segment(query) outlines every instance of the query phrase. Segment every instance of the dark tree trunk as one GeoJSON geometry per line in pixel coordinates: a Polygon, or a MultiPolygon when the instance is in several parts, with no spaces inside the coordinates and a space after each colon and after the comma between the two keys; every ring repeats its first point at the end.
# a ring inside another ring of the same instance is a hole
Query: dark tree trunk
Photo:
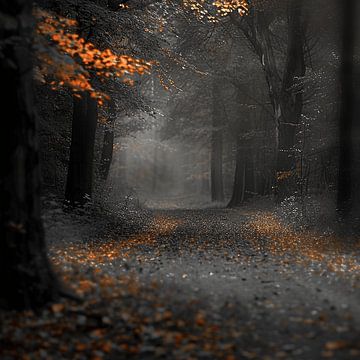
{"type": "Polygon", "coordinates": [[[237,142],[236,155],[236,160],[234,180],[233,190],[231,199],[227,207],[235,207],[241,205],[245,199],[245,187],[246,175],[245,177],[246,167],[243,155],[243,150],[240,145],[240,141],[238,138],[237,142]]]}
{"type": "Polygon", "coordinates": [[[293,0],[289,5],[288,44],[286,65],[284,74],[280,102],[281,116],[277,127],[278,135],[277,167],[276,171],[277,175],[277,183],[276,190],[277,200],[281,201],[290,195],[294,194],[297,189],[298,177],[296,171],[296,155],[295,151],[297,130],[300,123],[303,105],[302,86],[298,83],[305,74],[304,41],[304,28],[302,16],[302,0],[293,0]]]}
{"type": "Polygon", "coordinates": [[[108,176],[113,156],[114,136],[114,124],[116,116],[116,112],[115,105],[112,100],[109,105],[109,120],[106,126],[104,133],[103,145],[102,150],[100,166],[100,173],[103,179],[106,180],[108,176]]]}
{"type": "Polygon", "coordinates": [[[257,154],[256,161],[257,164],[261,164],[262,167],[258,167],[255,178],[255,184],[256,182],[255,190],[256,194],[263,195],[261,196],[267,195],[266,190],[266,182],[267,174],[264,167],[266,163],[266,158],[265,160],[264,152],[260,150],[257,154]]]}
{"type": "Polygon", "coordinates": [[[295,150],[297,129],[301,116],[303,102],[301,85],[298,79],[305,75],[304,44],[304,25],[302,17],[302,0],[291,0],[288,6],[288,36],[287,53],[284,71],[279,72],[272,46],[271,32],[269,28],[273,19],[273,14],[260,11],[254,11],[253,15],[249,17],[248,21],[241,23],[242,30],[254,48],[262,64],[269,90],[269,95],[273,110],[274,116],[277,126],[277,137],[276,192],[278,202],[297,191],[296,190],[296,165],[295,150]]]}
{"type": "Polygon", "coordinates": [[[214,83],[213,96],[213,112],[212,123],[211,146],[211,169],[210,173],[211,179],[211,197],[213,202],[217,201],[221,202],[224,201],[223,176],[223,131],[221,127],[221,119],[220,115],[218,111],[218,89],[214,83]]]}
{"type": "Polygon", "coordinates": [[[32,7],[32,2],[23,0],[0,1],[0,14],[2,19],[0,23],[0,41],[2,45],[0,61],[0,73],[2,92],[0,103],[3,114],[12,114],[10,119],[3,121],[0,136],[1,158],[0,179],[0,281],[2,289],[0,299],[0,306],[15,308],[33,308],[41,306],[57,297],[58,291],[58,283],[48,260],[40,211],[40,178],[37,133],[37,121],[33,102],[31,38],[33,20],[31,15],[32,7]]]}
{"type": "Polygon", "coordinates": [[[84,92],[80,98],[74,98],[74,103],[72,127],[72,136],[66,188],[65,194],[65,198],[72,206],[83,205],[91,199],[92,194],[93,172],[94,147],[97,122],[97,102],[89,94],[84,92]]]}
{"type": "Polygon", "coordinates": [[[224,200],[223,182],[222,163],[222,158],[223,154],[222,153],[223,147],[222,130],[213,130],[212,134],[211,145],[211,193],[212,201],[220,201],[220,202],[224,200]]]}
{"type": "Polygon", "coordinates": [[[245,188],[244,199],[247,200],[255,195],[255,170],[254,161],[253,150],[251,147],[247,147],[245,154],[245,188]]]}
{"type": "Polygon", "coordinates": [[[237,142],[236,157],[236,161],[234,181],[232,196],[230,201],[227,207],[234,207],[239,206],[254,195],[255,189],[255,172],[253,153],[250,141],[248,140],[242,140],[238,139],[237,142]]]}
{"type": "Polygon", "coordinates": [[[353,148],[352,135],[354,107],[354,85],[353,81],[354,71],[354,62],[355,22],[355,14],[356,8],[354,0],[341,1],[341,7],[343,14],[342,57],[341,80],[342,102],[339,129],[340,144],[339,163],[337,209],[341,216],[345,219],[349,214],[352,207],[352,162],[353,148]]]}

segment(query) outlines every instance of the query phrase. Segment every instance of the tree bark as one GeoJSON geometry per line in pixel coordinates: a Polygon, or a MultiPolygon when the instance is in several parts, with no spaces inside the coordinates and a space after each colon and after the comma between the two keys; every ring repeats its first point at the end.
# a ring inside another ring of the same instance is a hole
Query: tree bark
{"type": "Polygon", "coordinates": [[[245,198],[245,182],[246,178],[245,174],[246,170],[246,167],[243,155],[243,150],[241,147],[241,143],[239,139],[237,140],[236,157],[236,162],[235,169],[234,182],[231,200],[228,205],[228,207],[235,207],[240,205],[244,202],[245,198]]]}
{"type": "Polygon", "coordinates": [[[100,165],[100,173],[103,179],[106,180],[108,176],[113,156],[114,136],[114,124],[116,116],[116,111],[115,104],[112,100],[109,105],[109,120],[106,126],[104,133],[103,145],[102,150],[100,165]]]}
{"type": "Polygon", "coordinates": [[[40,177],[37,132],[37,120],[33,102],[32,57],[31,49],[32,39],[32,1],[18,0],[0,1],[0,39],[2,46],[0,60],[0,74],[2,91],[1,102],[1,108],[4,114],[12,114],[11,119],[3,121],[0,136],[0,154],[1,160],[0,179],[0,281],[2,288],[0,299],[0,306],[11,308],[35,308],[55,299],[58,294],[58,283],[48,260],[40,210],[40,177]]]}
{"type": "Polygon", "coordinates": [[[212,201],[217,201],[221,202],[224,201],[223,179],[222,166],[222,153],[223,147],[222,130],[212,130],[211,149],[211,193],[212,201]]]}
{"type": "Polygon", "coordinates": [[[251,141],[238,138],[237,140],[236,159],[234,182],[232,196],[228,206],[229,208],[239,206],[254,195],[255,191],[255,170],[253,152],[251,141]]]}
{"type": "Polygon", "coordinates": [[[284,71],[279,71],[273,51],[270,27],[272,20],[272,14],[261,11],[254,11],[247,22],[240,25],[245,35],[252,45],[262,64],[269,90],[269,97],[272,105],[277,132],[276,137],[277,146],[276,183],[276,195],[277,201],[281,201],[290,195],[295,193],[297,188],[295,151],[297,128],[300,121],[303,103],[302,87],[299,81],[305,74],[304,43],[304,25],[302,17],[302,0],[290,0],[288,7],[288,29],[287,52],[284,71]]]}
{"type": "Polygon", "coordinates": [[[95,138],[97,123],[97,102],[87,92],[83,92],[80,98],[74,98],[74,103],[72,127],[72,136],[66,188],[65,195],[66,201],[72,206],[79,206],[83,205],[90,200],[92,195],[93,169],[95,138]]]}
{"type": "Polygon", "coordinates": [[[277,125],[278,139],[277,164],[277,183],[276,190],[277,200],[281,201],[290,195],[296,193],[298,181],[298,176],[296,172],[296,140],[297,130],[300,123],[303,105],[303,100],[302,87],[298,82],[305,74],[304,41],[304,29],[302,17],[302,7],[301,0],[293,0],[289,5],[288,38],[287,56],[285,70],[283,78],[280,101],[281,116],[277,125]]]}
{"type": "Polygon", "coordinates": [[[356,6],[354,0],[341,1],[341,6],[343,19],[342,50],[341,83],[341,101],[342,99],[339,129],[339,167],[338,182],[337,209],[340,215],[346,219],[351,211],[352,205],[352,170],[353,144],[352,133],[353,127],[355,106],[354,101],[355,96],[354,91],[354,84],[353,80],[354,74],[354,65],[355,29],[355,22],[356,6]]]}
{"type": "Polygon", "coordinates": [[[211,197],[213,202],[220,202],[224,201],[223,174],[223,133],[220,114],[217,109],[218,107],[218,89],[215,83],[213,86],[213,112],[212,123],[211,146],[211,169],[210,173],[211,179],[211,197]]]}

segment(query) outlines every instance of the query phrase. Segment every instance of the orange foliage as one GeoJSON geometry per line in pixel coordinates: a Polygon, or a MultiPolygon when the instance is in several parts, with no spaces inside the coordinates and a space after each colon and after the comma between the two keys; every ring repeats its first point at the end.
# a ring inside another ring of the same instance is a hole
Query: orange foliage
{"type": "Polygon", "coordinates": [[[218,21],[219,20],[208,11],[205,5],[205,1],[203,0],[198,0],[200,1],[194,0],[183,0],[183,4],[185,8],[189,8],[195,15],[199,20],[207,19],[210,22],[214,22],[214,23],[218,21]]]}
{"type": "Polygon", "coordinates": [[[213,5],[217,8],[217,12],[219,16],[223,17],[228,15],[234,11],[236,11],[242,16],[248,13],[249,7],[248,2],[245,0],[217,0],[213,2],[213,5]]]}
{"type": "MultiPolygon", "coordinates": [[[[358,273],[360,269],[360,265],[356,256],[353,256],[347,247],[345,239],[334,234],[323,234],[311,231],[298,231],[294,229],[289,225],[283,223],[274,215],[270,213],[260,213],[252,216],[246,227],[247,234],[246,238],[254,242],[254,247],[260,250],[264,250],[272,254],[282,256],[289,254],[293,255],[298,263],[305,264],[309,262],[316,262],[324,265],[328,271],[340,273],[358,273]],[[262,241],[259,242],[260,239],[266,239],[265,246],[262,241]]],[[[352,243],[356,244],[355,249],[359,249],[360,241],[358,238],[353,238],[352,243]]]]}
{"type": "Polygon", "coordinates": [[[37,32],[53,44],[60,53],[70,56],[73,61],[65,64],[64,61],[55,61],[53,57],[48,52],[42,52],[38,55],[43,64],[43,72],[46,74],[51,65],[52,70],[50,73],[54,75],[57,80],[52,82],[53,88],[66,85],[71,88],[74,92],[89,91],[92,97],[97,99],[100,104],[109,99],[106,94],[96,91],[92,86],[90,80],[90,73],[103,78],[119,78],[129,85],[133,85],[135,81],[127,77],[135,74],[142,75],[149,72],[153,63],[140,59],[136,59],[127,55],[117,55],[111,49],[100,50],[92,43],[87,41],[76,33],[77,22],[74,20],[52,15],[38,9],[35,14],[39,21],[37,27],[37,32]]]}
{"type": "Polygon", "coordinates": [[[236,11],[242,16],[247,14],[249,10],[249,4],[247,0],[216,0],[208,4],[207,4],[205,0],[183,0],[183,5],[193,11],[197,18],[201,20],[206,19],[210,22],[215,23],[219,21],[219,17],[224,17],[236,11]],[[215,14],[212,14],[212,11],[207,9],[210,8],[211,10],[211,6],[215,8],[215,14]]]}
{"type": "MultiPolygon", "coordinates": [[[[110,240],[104,243],[98,244],[89,244],[85,247],[72,245],[66,249],[55,250],[56,256],[52,259],[55,265],[57,265],[64,261],[70,263],[85,264],[93,266],[97,266],[113,260],[127,258],[137,253],[138,249],[144,246],[149,247],[155,247],[157,244],[157,237],[162,236],[168,236],[179,226],[180,222],[175,219],[171,219],[157,216],[154,220],[149,228],[148,232],[138,234],[130,237],[125,241],[110,240]]],[[[80,283],[79,288],[76,290],[80,293],[84,293],[90,291],[93,286],[86,280],[84,283],[80,283]]]]}
{"type": "Polygon", "coordinates": [[[293,171],[280,171],[278,172],[277,173],[277,177],[276,175],[277,181],[283,181],[293,176],[293,171]]]}

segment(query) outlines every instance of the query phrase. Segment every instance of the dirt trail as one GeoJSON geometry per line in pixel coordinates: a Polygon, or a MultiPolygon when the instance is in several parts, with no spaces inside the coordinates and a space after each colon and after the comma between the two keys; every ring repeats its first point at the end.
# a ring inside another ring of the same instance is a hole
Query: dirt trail
{"type": "Polygon", "coordinates": [[[130,228],[126,230],[122,221],[100,226],[96,220],[71,233],[70,220],[63,221],[69,225],[48,227],[48,236],[59,239],[50,244],[51,257],[63,280],[75,293],[85,299],[80,305],[67,300],[51,306],[41,314],[23,313],[3,317],[3,326],[0,333],[0,357],[6,359],[187,359],[301,359],[308,360],[325,358],[350,359],[360,358],[360,294],[359,247],[343,250],[336,239],[322,238],[310,233],[299,234],[277,222],[271,214],[246,210],[210,209],[190,210],[153,210],[144,217],[143,226],[135,232],[130,228]],[[326,244],[332,250],[323,253],[326,244]]]}
{"type": "MultiPolygon", "coordinates": [[[[175,297],[185,300],[201,298],[212,308],[214,316],[227,321],[222,312],[224,307],[237,309],[246,319],[242,325],[241,316],[238,317],[240,330],[244,323],[254,325],[255,337],[259,337],[259,341],[277,350],[277,356],[287,358],[317,359],[322,356],[339,358],[360,355],[354,344],[360,337],[360,275],[358,267],[342,271],[330,269],[326,257],[310,261],[306,256],[310,253],[316,253],[316,249],[307,249],[304,254],[291,254],[291,244],[288,244],[288,252],[279,254],[271,251],[277,244],[270,239],[257,237],[249,231],[248,225],[252,220],[254,214],[248,211],[232,210],[172,210],[154,212],[155,219],[166,228],[167,223],[174,225],[171,231],[162,233],[159,225],[156,247],[147,249],[143,254],[148,261],[142,262],[142,276],[162,283],[165,288],[176,289],[175,297]]],[[[359,258],[352,257],[351,264],[359,263],[359,258]]]]}

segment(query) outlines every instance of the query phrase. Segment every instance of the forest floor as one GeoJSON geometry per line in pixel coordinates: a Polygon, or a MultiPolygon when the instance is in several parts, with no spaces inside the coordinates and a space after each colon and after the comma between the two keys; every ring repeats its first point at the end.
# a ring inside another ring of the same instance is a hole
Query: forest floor
{"type": "Polygon", "coordinates": [[[344,239],[332,234],[319,234],[309,230],[299,231],[281,222],[273,213],[251,207],[233,210],[225,209],[154,210],[133,214],[131,223],[120,218],[92,217],[86,222],[74,215],[56,211],[46,219],[50,256],[65,285],[83,301],[63,300],[36,314],[30,311],[1,314],[0,359],[228,359],[319,359],[324,358],[345,359],[360,358],[360,239],[344,239]]]}

